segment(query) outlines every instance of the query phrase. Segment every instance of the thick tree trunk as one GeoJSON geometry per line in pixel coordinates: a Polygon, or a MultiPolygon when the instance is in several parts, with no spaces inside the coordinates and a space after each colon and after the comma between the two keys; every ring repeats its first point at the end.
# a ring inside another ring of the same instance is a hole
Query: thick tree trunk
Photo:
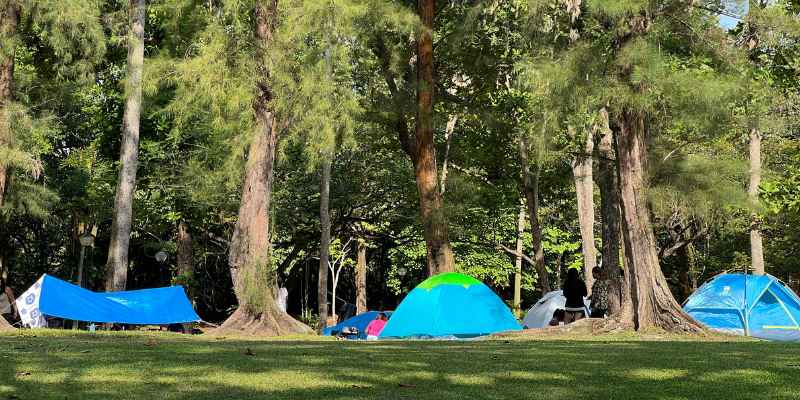
{"type": "Polygon", "coordinates": [[[145,0],[130,0],[129,6],[130,20],[130,31],[128,37],[127,73],[126,86],[126,102],[124,111],[120,155],[120,169],[117,184],[111,230],[111,236],[106,267],[106,291],[125,291],[127,281],[128,255],[132,221],[132,211],[138,163],[138,154],[142,92],[142,80],[144,57],[144,35],[146,15],[145,0]]]}
{"type": "Polygon", "coordinates": [[[675,300],[660,268],[646,196],[647,164],[646,125],[645,116],[639,112],[623,111],[618,119],[620,130],[616,135],[622,215],[623,219],[622,231],[625,245],[625,265],[630,271],[632,301],[634,312],[634,325],[637,330],[660,328],[671,331],[681,331],[698,332],[703,330],[681,307],[675,300]]]}
{"type": "Polygon", "coordinates": [[[366,251],[367,247],[364,240],[360,239],[357,243],[356,287],[356,301],[357,315],[367,311],[367,303],[366,282],[367,268],[366,251]]]}
{"type": "MultiPolygon", "coordinates": [[[[759,202],[759,188],[761,181],[761,171],[762,167],[761,158],[761,145],[762,135],[757,129],[753,128],[749,134],[749,154],[750,168],[749,172],[750,178],[748,193],[750,202],[753,207],[757,206],[759,202]]],[[[755,211],[751,214],[750,235],[751,256],[753,272],[756,275],[765,275],[765,270],[762,239],[760,225],[761,223],[758,215],[755,211]]]]}
{"type": "MultiPolygon", "coordinates": [[[[278,129],[270,103],[273,94],[268,84],[262,81],[257,86],[257,93],[253,103],[255,119],[255,131],[248,150],[246,167],[238,217],[230,244],[229,261],[235,294],[239,304],[237,311],[226,320],[218,330],[219,334],[230,331],[258,335],[276,335],[311,332],[309,328],[278,308],[275,299],[275,279],[270,269],[270,256],[269,217],[278,129]]],[[[256,36],[260,43],[262,53],[270,43],[277,20],[277,0],[260,1],[255,8],[256,36]]],[[[261,74],[266,75],[267,71],[262,69],[261,74]]]]}
{"type": "Polygon", "coordinates": [[[594,142],[592,133],[587,131],[585,142],[581,153],[574,158],[572,162],[572,168],[577,200],[577,209],[581,235],[583,260],[584,260],[584,278],[590,294],[593,283],[592,269],[597,265],[596,256],[597,252],[594,240],[594,204],[593,197],[594,191],[593,170],[593,158],[594,142]]]}
{"type": "Polygon", "coordinates": [[[416,136],[412,154],[420,202],[420,214],[423,225],[427,251],[427,263],[429,276],[444,272],[455,271],[454,258],[449,238],[448,223],[441,193],[438,187],[438,176],[433,126],[434,62],[432,33],[434,24],[435,0],[418,0],[418,10],[422,24],[417,43],[417,61],[418,69],[416,136]]]}
{"type": "MultiPolygon", "coordinates": [[[[323,160],[321,168],[320,193],[320,225],[321,229],[319,253],[318,307],[319,315],[320,329],[326,327],[329,312],[327,299],[329,266],[330,260],[329,252],[331,236],[331,227],[329,207],[329,199],[331,172],[331,160],[327,158],[323,160]]],[[[334,314],[336,310],[332,310],[334,314]]]]}
{"type": "Polygon", "coordinates": [[[519,315],[521,311],[521,286],[522,276],[523,254],[524,248],[523,237],[525,225],[525,218],[526,212],[524,199],[520,199],[520,205],[518,215],[515,262],[514,285],[513,304],[513,308],[515,315],[519,315]]]}
{"type": "MultiPolygon", "coordinates": [[[[13,2],[4,2],[5,6],[0,9],[0,40],[6,48],[0,48],[0,149],[11,144],[11,135],[7,113],[7,104],[13,99],[13,81],[15,50],[13,46],[13,38],[16,34],[19,17],[19,11],[13,2]]],[[[8,167],[4,162],[0,161],[0,207],[3,207],[7,183],[8,167]]]]}
{"type": "Polygon", "coordinates": [[[539,285],[543,295],[551,291],[551,286],[549,282],[549,276],[545,266],[542,239],[542,232],[538,217],[539,200],[538,197],[538,190],[540,167],[537,163],[535,173],[531,173],[530,168],[528,152],[529,147],[527,138],[523,134],[519,141],[519,148],[520,162],[522,165],[523,193],[526,199],[531,227],[533,251],[534,251],[534,266],[537,272],[539,285]]]}
{"type": "Polygon", "coordinates": [[[601,129],[598,147],[598,185],[600,190],[601,200],[602,244],[602,265],[607,274],[610,284],[609,295],[609,315],[621,320],[632,321],[632,308],[629,289],[629,283],[620,263],[621,250],[620,237],[621,239],[620,222],[621,218],[616,156],[613,141],[613,133],[609,127],[608,114],[604,108],[601,112],[600,125],[601,129]]]}

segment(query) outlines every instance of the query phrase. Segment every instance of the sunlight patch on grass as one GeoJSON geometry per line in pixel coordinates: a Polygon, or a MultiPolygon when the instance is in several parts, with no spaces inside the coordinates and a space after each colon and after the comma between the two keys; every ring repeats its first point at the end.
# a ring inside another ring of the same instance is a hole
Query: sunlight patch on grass
{"type": "Polygon", "coordinates": [[[689,375],[689,370],[677,369],[649,368],[640,368],[629,371],[626,375],[631,378],[646,380],[662,380],[683,378],[689,375]]]}

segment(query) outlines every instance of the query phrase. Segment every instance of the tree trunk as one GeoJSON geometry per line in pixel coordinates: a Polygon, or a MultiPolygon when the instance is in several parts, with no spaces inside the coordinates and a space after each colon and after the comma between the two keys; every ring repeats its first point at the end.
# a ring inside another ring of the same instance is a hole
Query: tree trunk
{"type": "Polygon", "coordinates": [[[608,112],[603,108],[600,112],[600,140],[598,146],[598,185],[600,190],[601,200],[602,246],[602,264],[610,282],[608,315],[619,319],[628,321],[632,320],[632,308],[629,289],[629,283],[620,263],[621,247],[620,240],[621,236],[620,223],[621,218],[616,156],[613,141],[613,133],[609,126],[608,112]]]}
{"type": "MultiPolygon", "coordinates": [[[[327,300],[328,282],[328,275],[330,259],[329,252],[331,236],[331,227],[329,207],[329,199],[331,172],[331,159],[325,158],[322,163],[322,167],[320,185],[320,225],[321,229],[319,255],[318,305],[320,329],[326,327],[329,312],[327,300]]],[[[336,310],[331,310],[335,313],[336,310]]]]}
{"type": "MultiPolygon", "coordinates": [[[[13,80],[15,53],[15,49],[13,39],[16,34],[19,15],[19,11],[13,2],[5,2],[5,7],[0,10],[0,41],[3,45],[12,44],[8,48],[0,49],[0,148],[7,146],[11,143],[11,133],[6,108],[8,104],[13,98],[13,80]]],[[[6,192],[8,168],[5,162],[0,161],[0,208],[4,203],[4,197],[6,192]]]]}
{"type": "MultiPolygon", "coordinates": [[[[759,188],[761,181],[761,145],[762,135],[757,129],[753,128],[749,134],[749,149],[750,169],[749,171],[750,179],[748,191],[749,199],[752,207],[757,207],[759,200],[759,188]]],[[[756,275],[765,275],[765,270],[762,239],[760,227],[761,222],[757,212],[753,211],[751,215],[750,234],[751,257],[753,272],[756,275]]]]}
{"type": "Polygon", "coordinates": [[[633,326],[638,330],[653,328],[660,328],[671,331],[681,331],[698,332],[703,330],[689,315],[684,312],[671,293],[660,267],[646,197],[647,161],[646,128],[645,116],[638,112],[626,110],[622,112],[618,119],[620,130],[616,135],[617,152],[622,215],[623,219],[622,230],[625,246],[625,265],[630,271],[632,300],[634,312],[633,326]]]}
{"type": "Polygon", "coordinates": [[[518,216],[515,263],[514,283],[513,306],[514,314],[519,316],[521,309],[521,291],[522,269],[523,260],[522,256],[524,251],[523,244],[523,237],[525,225],[525,203],[524,199],[520,199],[520,204],[518,216]]]}
{"type": "Polygon", "coordinates": [[[596,251],[594,239],[594,203],[593,199],[594,189],[594,184],[592,171],[593,165],[593,157],[594,142],[592,133],[590,131],[586,133],[586,137],[582,152],[573,159],[572,164],[572,168],[577,200],[577,209],[581,235],[582,247],[582,251],[584,262],[584,277],[587,288],[590,294],[593,283],[592,269],[597,265],[596,256],[596,251]]]}
{"type": "Polygon", "coordinates": [[[356,301],[357,315],[367,311],[366,275],[367,274],[366,245],[365,241],[363,240],[358,240],[357,249],[357,259],[356,282],[356,301]]]}
{"type": "Polygon", "coordinates": [[[418,0],[418,9],[422,25],[417,43],[417,57],[418,71],[416,135],[412,158],[414,162],[416,179],[420,201],[420,212],[423,225],[427,251],[427,264],[429,276],[444,272],[454,271],[454,257],[449,239],[448,224],[442,196],[438,187],[438,176],[433,126],[434,62],[432,33],[434,24],[435,0],[418,0]]]}
{"type": "Polygon", "coordinates": [[[182,220],[178,223],[176,239],[177,243],[176,255],[177,263],[177,272],[190,300],[194,303],[194,297],[192,291],[191,284],[194,272],[193,263],[193,243],[188,224],[182,220]]]}
{"type": "Polygon", "coordinates": [[[522,166],[523,190],[527,203],[531,228],[534,256],[534,266],[538,275],[538,282],[543,295],[551,291],[548,273],[545,266],[542,239],[542,232],[538,217],[539,200],[538,199],[538,186],[540,167],[537,162],[535,173],[531,174],[528,153],[528,141],[524,134],[520,137],[519,144],[520,162],[522,166]]]}
{"type": "MultiPolygon", "coordinates": [[[[193,262],[193,247],[192,238],[188,224],[182,220],[178,223],[176,238],[177,246],[176,253],[178,281],[183,286],[187,296],[192,304],[195,305],[195,298],[193,288],[193,277],[194,273],[193,262]]],[[[191,334],[193,330],[193,323],[184,323],[183,326],[184,333],[191,334]]]]}
{"type": "Polygon", "coordinates": [[[130,0],[129,6],[130,20],[130,31],[128,37],[127,74],[125,95],[126,101],[124,112],[120,153],[120,168],[116,191],[108,256],[106,266],[106,291],[125,291],[127,281],[128,255],[132,221],[132,211],[138,163],[138,153],[142,91],[142,80],[144,57],[144,35],[146,15],[145,0],[130,0]]]}
{"type": "MultiPolygon", "coordinates": [[[[253,102],[255,125],[255,131],[249,147],[238,217],[230,244],[229,261],[234,290],[240,307],[217,329],[219,334],[229,331],[258,335],[276,335],[311,332],[309,328],[278,308],[275,299],[275,278],[270,269],[269,215],[278,130],[275,117],[270,104],[273,94],[269,84],[261,80],[257,85],[257,94],[253,102]]],[[[255,35],[259,42],[262,56],[271,41],[278,15],[277,0],[259,1],[255,9],[255,35]]],[[[268,72],[262,65],[260,76],[266,76],[268,72]]]]}

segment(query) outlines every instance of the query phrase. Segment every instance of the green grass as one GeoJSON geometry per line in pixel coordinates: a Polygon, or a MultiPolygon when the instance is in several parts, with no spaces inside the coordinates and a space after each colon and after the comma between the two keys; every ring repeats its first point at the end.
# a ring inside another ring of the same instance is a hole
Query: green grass
{"type": "Polygon", "coordinates": [[[315,338],[295,338],[275,340],[218,339],[167,334],[96,334],[49,331],[25,332],[0,336],[0,399],[103,399],[439,399],[797,399],[800,395],[800,345],[736,340],[642,337],[619,335],[579,339],[523,338],[454,342],[345,342],[315,338]]]}

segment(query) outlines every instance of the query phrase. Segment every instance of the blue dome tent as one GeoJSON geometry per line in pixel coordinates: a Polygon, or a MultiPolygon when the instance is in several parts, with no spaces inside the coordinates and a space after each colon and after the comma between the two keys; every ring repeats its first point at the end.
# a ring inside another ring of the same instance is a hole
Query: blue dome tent
{"type": "Polygon", "coordinates": [[[505,331],[522,329],[509,309],[491,289],[477,279],[458,273],[443,273],[427,279],[410,292],[395,311],[382,332],[379,338],[413,338],[446,337],[469,338],[505,331]]]}
{"type": "Polygon", "coordinates": [[[795,293],[776,278],[770,275],[720,274],[706,283],[688,298],[684,305],[685,311],[702,324],[713,330],[774,340],[800,340],[800,299],[795,293]]]}
{"type": "MultiPolygon", "coordinates": [[[[366,326],[372,321],[382,312],[379,311],[368,311],[345,320],[336,325],[328,327],[322,330],[322,336],[335,336],[342,332],[346,328],[355,328],[359,331],[356,339],[366,339],[366,326]]],[[[384,311],[383,313],[387,315],[387,317],[391,317],[392,311],[384,311]]]]}

